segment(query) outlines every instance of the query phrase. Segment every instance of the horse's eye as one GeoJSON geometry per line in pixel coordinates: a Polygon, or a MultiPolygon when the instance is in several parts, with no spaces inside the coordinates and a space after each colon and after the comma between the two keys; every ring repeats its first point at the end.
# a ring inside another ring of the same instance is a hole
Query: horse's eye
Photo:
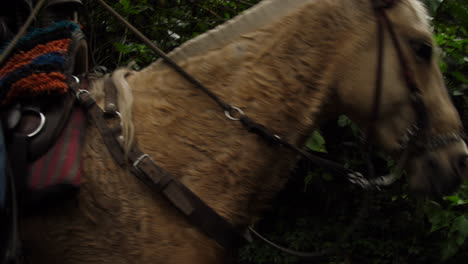
{"type": "Polygon", "coordinates": [[[433,52],[432,45],[426,42],[416,41],[411,41],[411,43],[410,43],[413,50],[418,58],[426,62],[428,62],[431,60],[433,52]]]}

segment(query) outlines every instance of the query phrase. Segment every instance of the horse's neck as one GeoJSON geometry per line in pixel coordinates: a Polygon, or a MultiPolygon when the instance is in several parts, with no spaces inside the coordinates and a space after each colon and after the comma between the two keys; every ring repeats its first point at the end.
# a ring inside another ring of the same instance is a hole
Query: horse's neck
{"type": "MultiPolygon", "coordinates": [[[[195,57],[224,46],[237,40],[239,36],[252,32],[275,21],[275,20],[296,10],[307,3],[315,0],[262,0],[261,2],[232,19],[227,22],[220,25],[213,29],[186,42],[169,53],[168,57],[177,62],[180,62],[190,57],[195,57]]],[[[159,69],[167,66],[161,58],[155,63],[146,69],[148,70],[159,69]]]]}
{"type": "MultiPolygon", "coordinates": [[[[158,71],[143,71],[132,76],[129,81],[134,90],[135,100],[134,114],[136,137],[143,149],[147,151],[166,169],[177,177],[218,212],[237,224],[251,222],[251,215],[257,213],[284,183],[290,166],[294,165],[294,156],[279,147],[272,147],[256,136],[248,133],[240,123],[227,120],[222,111],[209,97],[193,87],[172,70],[158,71]]],[[[205,55],[187,61],[181,65],[227,102],[244,110],[247,114],[294,143],[301,143],[313,126],[332,85],[334,68],[338,61],[337,42],[347,30],[337,28],[329,21],[327,28],[323,28],[324,24],[314,20],[312,15],[306,10],[301,13],[290,16],[269,27],[246,36],[235,43],[205,55]]],[[[323,8],[322,12],[331,12],[323,8]]]]}

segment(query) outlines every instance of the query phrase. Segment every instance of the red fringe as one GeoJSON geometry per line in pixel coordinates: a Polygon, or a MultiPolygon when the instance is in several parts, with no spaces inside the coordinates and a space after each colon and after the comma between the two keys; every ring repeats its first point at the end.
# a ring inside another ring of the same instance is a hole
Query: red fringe
{"type": "Polygon", "coordinates": [[[9,59],[8,63],[0,70],[0,78],[2,78],[6,75],[32,62],[36,58],[41,55],[53,52],[58,52],[64,55],[67,51],[71,40],[69,39],[60,39],[62,40],[57,40],[49,42],[50,43],[42,44],[38,45],[29,51],[28,52],[20,51],[9,59]]]}
{"type": "Polygon", "coordinates": [[[20,96],[29,96],[38,94],[43,93],[64,93],[68,90],[68,86],[65,81],[66,79],[65,75],[59,72],[53,72],[49,73],[45,73],[33,74],[16,82],[12,85],[10,90],[7,95],[6,99],[4,103],[10,102],[16,98],[20,96]]]}

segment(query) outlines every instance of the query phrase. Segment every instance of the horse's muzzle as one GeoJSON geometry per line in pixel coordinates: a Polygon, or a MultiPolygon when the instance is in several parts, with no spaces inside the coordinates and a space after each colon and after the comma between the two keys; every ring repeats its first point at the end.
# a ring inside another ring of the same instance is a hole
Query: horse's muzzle
{"type": "Polygon", "coordinates": [[[418,193],[434,196],[441,196],[450,194],[457,190],[463,180],[468,178],[468,151],[466,145],[463,141],[458,141],[458,142],[437,150],[423,154],[416,158],[410,161],[409,167],[410,181],[410,188],[418,193]]]}

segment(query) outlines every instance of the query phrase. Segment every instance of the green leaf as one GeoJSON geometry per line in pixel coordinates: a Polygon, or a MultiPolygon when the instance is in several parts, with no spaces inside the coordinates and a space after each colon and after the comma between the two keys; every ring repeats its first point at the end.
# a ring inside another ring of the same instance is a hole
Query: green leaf
{"type": "Polygon", "coordinates": [[[450,221],[453,216],[451,212],[446,211],[442,211],[437,214],[433,215],[429,218],[430,223],[431,221],[432,226],[430,231],[431,233],[439,230],[446,227],[449,227],[451,222],[450,221]]]}
{"type": "Polygon", "coordinates": [[[315,130],[309,138],[306,143],[306,146],[313,151],[322,152],[326,153],[327,151],[325,145],[325,140],[322,136],[319,131],[315,130]]]}
{"type": "Polygon", "coordinates": [[[323,179],[327,181],[331,181],[335,178],[334,177],[332,174],[327,173],[323,173],[322,176],[323,179]]]}
{"type": "Polygon", "coordinates": [[[131,5],[130,4],[129,0],[120,0],[119,2],[125,10],[127,8],[131,5]]]}
{"type": "Polygon", "coordinates": [[[463,73],[457,71],[449,73],[458,80],[462,82],[468,83],[468,78],[465,77],[463,73]]]}
{"type": "Polygon", "coordinates": [[[127,45],[128,44],[117,43],[113,43],[114,46],[117,50],[118,51],[122,53],[122,54],[126,54],[132,52],[132,50],[131,46],[127,45]]]}
{"type": "Polygon", "coordinates": [[[454,219],[452,226],[451,227],[450,233],[455,239],[456,244],[459,246],[463,245],[465,241],[468,236],[468,219],[463,215],[462,215],[454,219]]]}
{"type": "Polygon", "coordinates": [[[443,245],[442,252],[442,260],[446,260],[456,254],[464,243],[468,235],[468,219],[462,215],[455,218],[451,227],[447,240],[443,245]]]}
{"type": "Polygon", "coordinates": [[[311,172],[310,171],[304,179],[304,190],[302,191],[306,192],[307,190],[307,186],[311,183],[313,179],[316,175],[315,173],[311,172]]]}
{"type": "Polygon", "coordinates": [[[337,123],[339,127],[344,127],[350,125],[351,123],[350,119],[346,116],[344,115],[340,115],[338,119],[337,123]]]}
{"type": "Polygon", "coordinates": [[[451,206],[455,206],[464,204],[468,203],[468,201],[463,200],[459,195],[454,195],[452,196],[448,196],[444,197],[444,200],[446,200],[451,202],[451,206]]]}
{"type": "Polygon", "coordinates": [[[458,247],[450,240],[446,240],[442,245],[442,260],[446,260],[454,255],[455,255],[458,250],[458,247]]]}
{"type": "Polygon", "coordinates": [[[441,229],[449,227],[452,223],[454,218],[456,217],[455,213],[451,211],[447,211],[442,208],[437,204],[433,203],[430,203],[425,206],[425,212],[431,225],[431,230],[429,231],[430,233],[441,230],[441,229]]]}

